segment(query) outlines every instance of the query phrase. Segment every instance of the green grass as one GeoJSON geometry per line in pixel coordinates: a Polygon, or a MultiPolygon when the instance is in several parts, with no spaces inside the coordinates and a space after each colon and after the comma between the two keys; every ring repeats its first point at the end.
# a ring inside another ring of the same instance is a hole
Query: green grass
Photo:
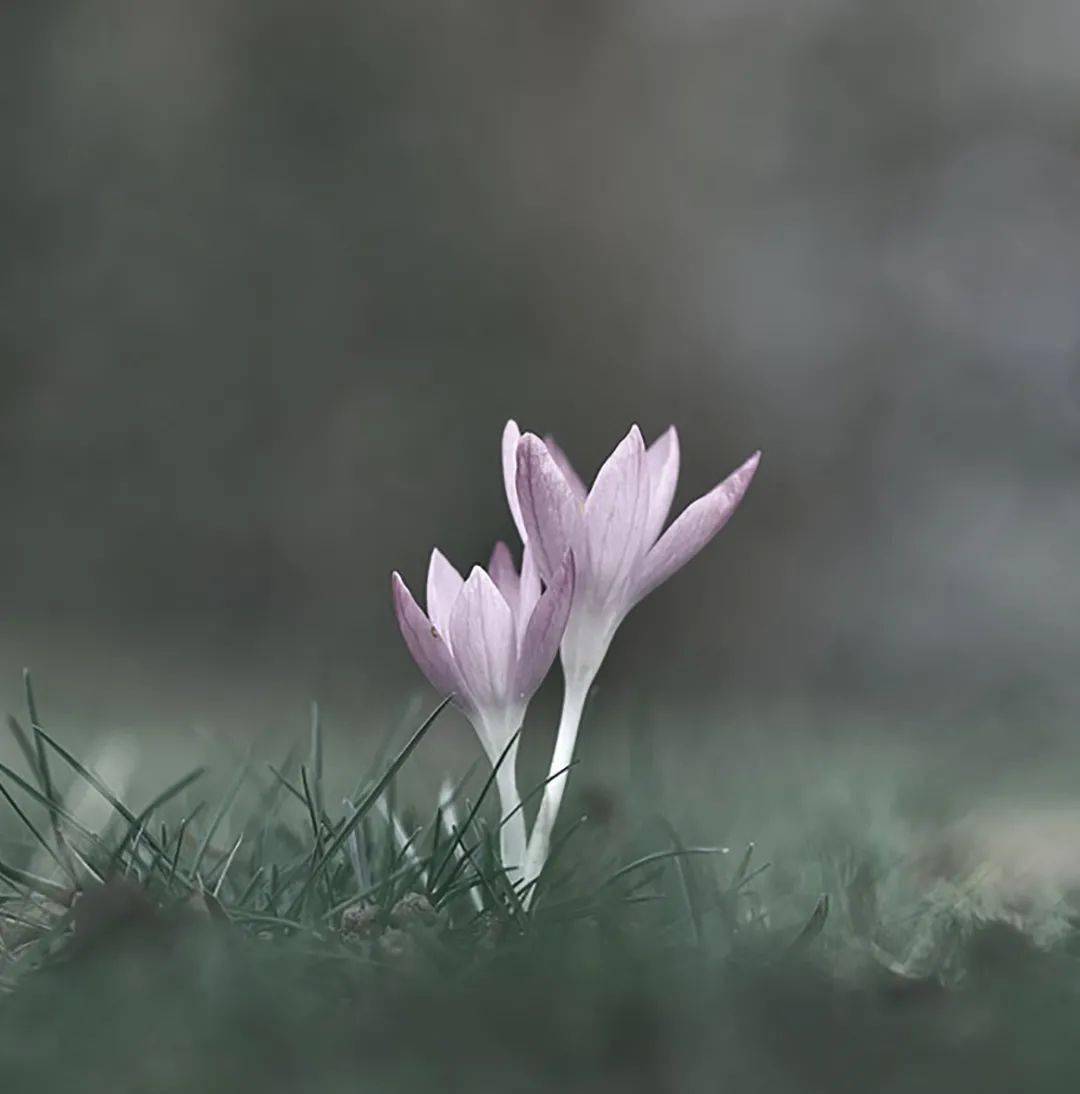
{"type": "Polygon", "coordinates": [[[7,1090],[688,1090],[1073,1090],[1080,1072],[1073,1030],[1080,1019],[1080,950],[1070,906],[1050,898],[1016,911],[975,874],[919,885],[905,857],[865,826],[840,830],[830,822],[772,864],[755,849],[693,845],[650,807],[618,826],[569,814],[529,906],[497,862],[498,826],[491,774],[475,769],[454,790],[456,827],[435,803],[400,804],[397,778],[442,713],[443,703],[402,741],[388,740],[349,799],[335,803],[325,776],[333,754],[314,706],[308,738],[281,761],[251,756],[211,796],[199,794],[211,773],[201,766],[139,791],[147,804],[134,805],[77,757],[42,721],[28,676],[26,716],[9,718],[22,769],[0,764],[0,792],[10,816],[0,858],[0,1046],[7,1090]],[[77,806],[88,795],[108,805],[105,820],[88,827],[77,806]]]}

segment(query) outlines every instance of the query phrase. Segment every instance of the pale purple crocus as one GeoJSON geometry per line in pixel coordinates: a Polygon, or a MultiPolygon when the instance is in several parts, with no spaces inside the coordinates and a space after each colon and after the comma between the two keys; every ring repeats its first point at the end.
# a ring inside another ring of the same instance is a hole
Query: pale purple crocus
{"type": "Polygon", "coordinates": [[[492,765],[505,754],[495,776],[504,819],[500,831],[502,861],[512,882],[518,880],[525,861],[526,833],[516,781],[517,741],[511,742],[521,726],[529,701],[547,674],[557,654],[569,615],[575,581],[575,563],[568,552],[549,573],[543,592],[531,548],[525,547],[520,575],[516,569],[509,548],[501,542],[494,549],[488,571],[475,566],[467,581],[437,549],[432,552],[427,579],[427,613],[421,610],[396,570],[392,576],[394,605],[400,629],[413,658],[433,686],[444,695],[450,694],[471,722],[492,765]]]}
{"type": "Polygon", "coordinates": [[[674,426],[647,448],[636,424],[602,466],[589,490],[555,442],[521,432],[512,420],[504,430],[502,446],[504,482],[511,512],[523,541],[531,548],[542,580],[551,582],[568,550],[574,557],[577,575],[570,616],[560,648],[564,678],[564,704],[546,788],[529,843],[525,874],[527,883],[537,876],[546,859],[586,698],[619,625],[634,606],[688,562],[724,527],[747,491],[760,460],[758,452],[711,491],[689,505],[664,531],[675,491],[679,468],[679,440],[674,426]]]}

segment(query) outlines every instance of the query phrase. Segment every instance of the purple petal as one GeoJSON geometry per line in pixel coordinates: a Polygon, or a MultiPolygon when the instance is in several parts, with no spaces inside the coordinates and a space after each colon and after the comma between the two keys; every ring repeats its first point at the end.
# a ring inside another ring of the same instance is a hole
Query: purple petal
{"type": "Polygon", "coordinates": [[[402,635],[413,658],[423,673],[441,695],[454,694],[461,707],[469,710],[469,700],[455,666],[446,642],[419,607],[397,571],[392,574],[392,589],[395,612],[402,635]]]}
{"type": "Polygon", "coordinates": [[[692,558],[723,528],[745,495],[759,463],[760,453],[755,453],[751,458],[714,489],[688,506],[673,523],[650,551],[646,557],[633,593],[633,603],[637,602],[666,580],[692,558]]]}
{"type": "Polygon", "coordinates": [[[526,627],[541,594],[541,580],[536,564],[534,551],[527,542],[523,551],[517,622],[519,646],[526,627]]]}
{"type": "Polygon", "coordinates": [[[551,583],[567,551],[575,545],[581,526],[582,509],[546,446],[537,436],[526,433],[520,440],[517,451],[516,488],[527,539],[533,551],[538,570],[546,583],[551,583]]]}
{"type": "Polygon", "coordinates": [[[544,442],[554,461],[562,473],[565,480],[579,502],[583,505],[586,499],[588,491],[584,483],[572,465],[565,453],[551,435],[544,437],[544,442]]]}
{"type": "Polygon", "coordinates": [[[502,540],[495,544],[489,563],[488,572],[493,582],[516,617],[519,611],[520,590],[521,580],[516,569],[510,549],[502,540]]]}
{"type": "Polygon", "coordinates": [[[479,567],[474,567],[455,604],[450,621],[450,640],[457,669],[472,699],[480,711],[497,711],[505,707],[510,699],[517,648],[513,615],[508,605],[486,572],[479,567]]]}
{"type": "Polygon", "coordinates": [[[589,601],[596,605],[607,604],[623,595],[645,548],[644,537],[650,497],[649,479],[646,472],[644,444],[639,429],[634,426],[609,457],[599,472],[585,504],[583,549],[578,558],[583,596],[587,584],[589,601]]]}
{"type": "Polygon", "coordinates": [[[675,491],[679,472],[680,457],[678,436],[675,427],[671,427],[649,447],[646,453],[646,469],[649,477],[650,489],[649,514],[646,526],[645,541],[647,547],[651,547],[656,541],[668,516],[675,491]]]}
{"type": "Polygon", "coordinates": [[[575,579],[573,556],[568,553],[554,578],[538,601],[525,630],[515,679],[514,692],[520,702],[527,703],[545,678],[557,654],[568,620],[573,598],[575,579]]]}
{"type": "Polygon", "coordinates": [[[428,567],[426,600],[428,615],[432,623],[442,635],[447,636],[452,608],[463,586],[463,579],[460,574],[437,548],[432,551],[428,567]]]}
{"type": "Polygon", "coordinates": [[[526,531],[518,498],[517,475],[517,450],[521,435],[517,422],[511,419],[504,428],[501,445],[502,465],[505,492],[513,520],[523,543],[526,538],[526,531]]]}

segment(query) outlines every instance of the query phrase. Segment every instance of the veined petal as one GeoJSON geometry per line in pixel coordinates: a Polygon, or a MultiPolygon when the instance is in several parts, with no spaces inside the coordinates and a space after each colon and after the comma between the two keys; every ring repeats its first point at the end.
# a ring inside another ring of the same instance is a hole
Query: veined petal
{"type": "Polygon", "coordinates": [[[646,468],[649,478],[650,487],[649,510],[645,536],[646,548],[651,547],[656,541],[669,514],[676,487],[679,471],[680,456],[678,435],[675,427],[671,426],[646,450],[646,468]]]}
{"type": "Polygon", "coordinates": [[[467,711],[471,709],[471,702],[456,668],[447,643],[421,610],[397,571],[392,574],[392,589],[395,612],[402,635],[414,660],[435,689],[442,695],[454,694],[457,701],[467,711]]]}
{"type": "Polygon", "coordinates": [[[450,640],[457,669],[474,702],[481,712],[494,712],[506,707],[510,700],[517,649],[513,613],[487,573],[481,567],[474,567],[455,604],[450,621],[450,640]]]}
{"type": "Polygon", "coordinates": [[[462,576],[436,547],[430,557],[427,579],[427,612],[432,623],[442,635],[449,640],[449,622],[452,609],[464,583],[462,576]]]}
{"type": "Polygon", "coordinates": [[[647,555],[633,590],[632,603],[637,602],[666,580],[700,551],[726,524],[746,493],[760,460],[760,453],[756,453],[714,489],[688,506],[663,535],[647,555]]]}
{"type": "Polygon", "coordinates": [[[535,559],[535,553],[527,542],[523,550],[517,623],[518,630],[519,646],[530,618],[541,595],[541,582],[535,559]]]}
{"type": "Polygon", "coordinates": [[[515,617],[519,615],[519,608],[521,580],[515,567],[511,551],[504,541],[498,541],[495,545],[489,563],[488,572],[493,582],[503,596],[515,617]]]}
{"type": "Polygon", "coordinates": [[[521,703],[527,703],[545,678],[557,654],[568,620],[573,598],[575,579],[573,556],[568,552],[554,578],[536,604],[525,630],[515,677],[514,694],[521,703]]]}
{"type": "Polygon", "coordinates": [[[601,468],[585,503],[584,516],[583,549],[578,559],[583,585],[587,580],[590,603],[603,606],[622,597],[645,548],[644,536],[650,496],[649,480],[646,470],[644,444],[638,427],[634,425],[601,468]]]}
{"type": "Polygon", "coordinates": [[[544,442],[554,461],[561,471],[566,482],[577,499],[583,505],[586,499],[588,491],[585,484],[572,465],[565,453],[551,435],[544,437],[544,442]]]}
{"type": "Polygon", "coordinates": [[[502,435],[501,450],[504,487],[512,517],[519,534],[524,542],[526,538],[526,530],[518,497],[517,476],[517,450],[521,435],[517,422],[512,419],[507,422],[502,435]]]}
{"type": "Polygon", "coordinates": [[[567,551],[575,546],[581,526],[582,508],[544,443],[533,434],[525,433],[519,442],[517,452],[516,487],[527,540],[532,548],[539,573],[547,584],[552,581],[567,551]]]}

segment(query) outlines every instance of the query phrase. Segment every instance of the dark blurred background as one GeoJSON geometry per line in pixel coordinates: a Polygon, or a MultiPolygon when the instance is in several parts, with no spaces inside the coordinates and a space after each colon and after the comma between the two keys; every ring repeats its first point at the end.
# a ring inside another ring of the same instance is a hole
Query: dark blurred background
{"type": "Polygon", "coordinates": [[[398,567],[418,591],[432,543],[464,567],[512,531],[499,483],[498,438],[506,417],[557,436],[590,474],[634,420],[651,436],[675,421],[684,439],[680,505],[706,490],[759,446],[765,461],[747,502],[718,542],[627,620],[605,669],[597,711],[658,719],[668,737],[730,719],[826,736],[842,723],[892,738],[958,739],[1004,761],[1070,738],[1080,681],[1080,9],[1072,0],[577,0],[521,5],[498,0],[116,0],[6,5],[0,19],[3,250],[0,259],[0,700],[19,706],[21,666],[34,665],[47,709],[68,727],[251,734],[266,725],[301,726],[313,695],[352,733],[375,734],[425,691],[392,623],[387,574],[398,567]]]}

